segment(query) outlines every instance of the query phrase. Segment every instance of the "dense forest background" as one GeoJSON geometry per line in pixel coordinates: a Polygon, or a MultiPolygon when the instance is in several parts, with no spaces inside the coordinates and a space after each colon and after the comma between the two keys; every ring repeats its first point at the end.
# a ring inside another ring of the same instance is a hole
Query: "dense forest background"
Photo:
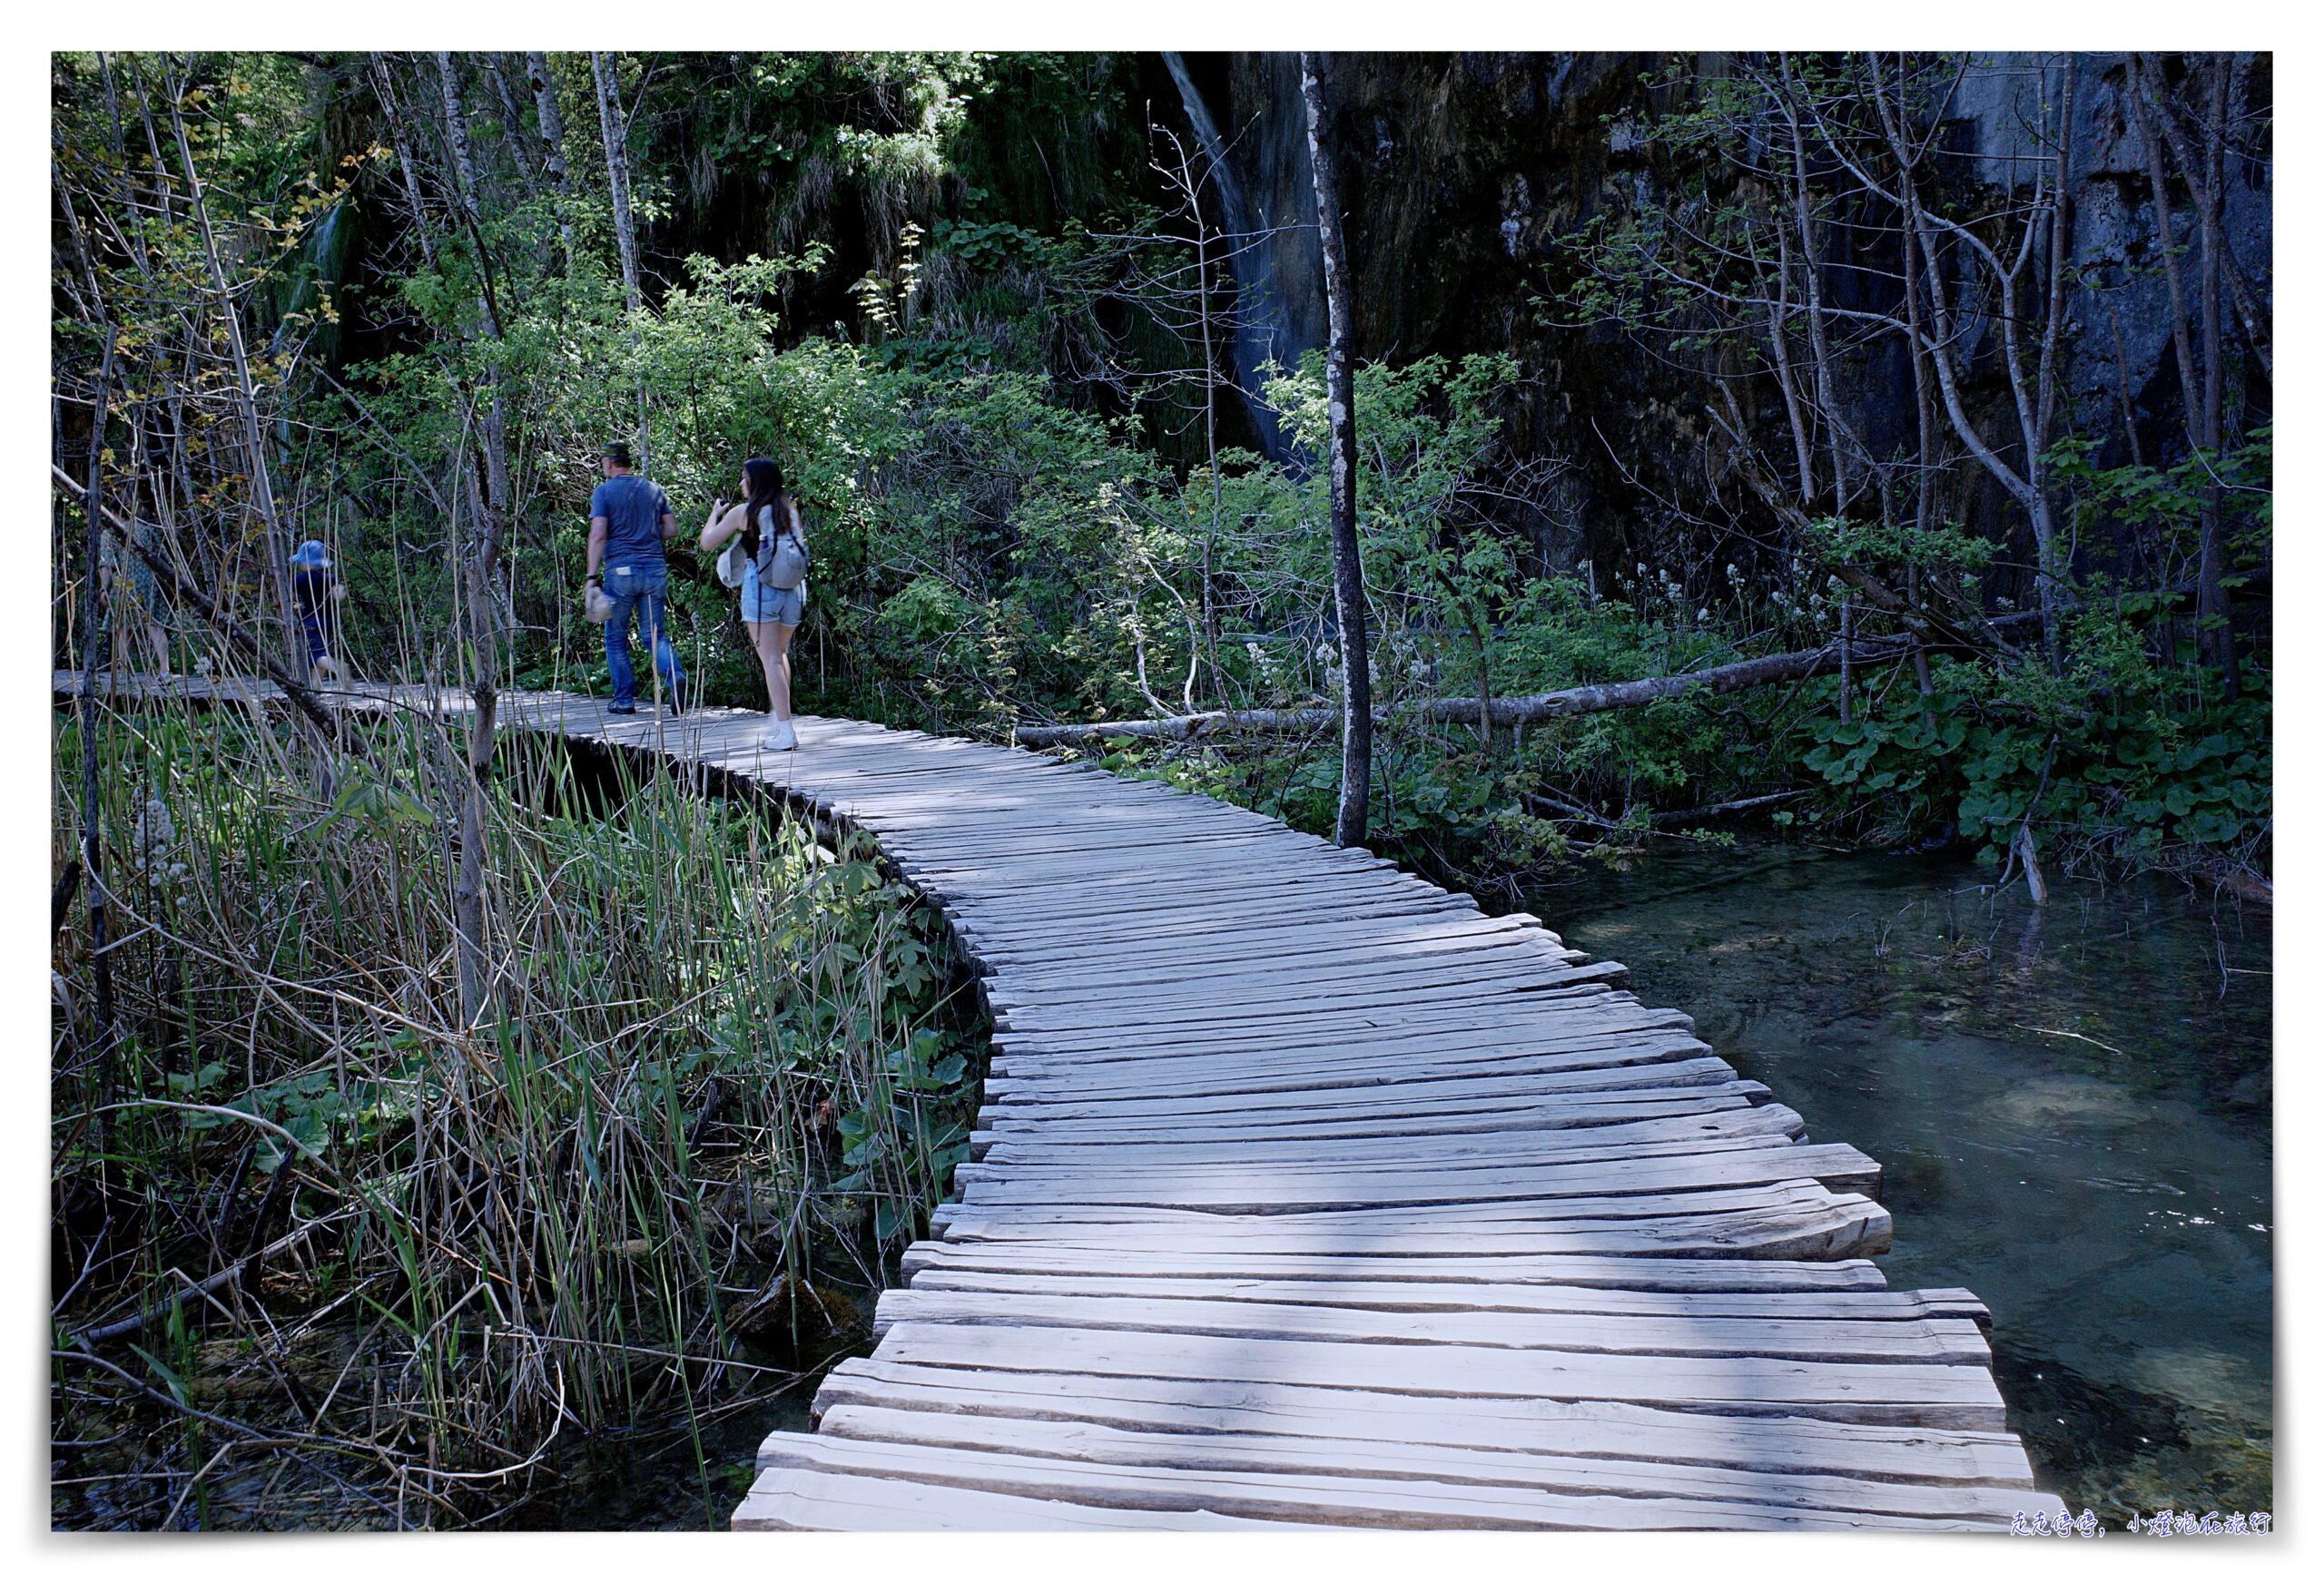
{"type": "MultiPolygon", "coordinates": [[[[2014,877],[2144,870],[2265,898],[2270,864],[2271,64],[2266,55],[1325,55],[1313,147],[1297,57],[1261,54],[61,54],[52,57],[52,655],[60,668],[272,676],[296,706],[271,715],[84,689],[53,753],[53,1509],[71,1527],[444,1525],[517,1521],[582,1445],[628,1482],[648,1440],[690,1455],[684,1499],[721,1523],[741,1464],[704,1448],[860,1338],[852,1291],[879,1285],[966,1150],[986,1037],[940,925],[872,855],[609,761],[561,758],[494,731],[503,686],[607,687],[602,637],[580,605],[587,504],[605,442],[630,441],[691,530],[753,453],[782,459],[817,550],[795,670],[800,707],[1084,754],[1332,830],[1341,797],[1342,636],[1334,590],[1315,157],[1336,174],[1350,269],[1356,510],[1376,742],[1364,798],[1371,845],[1472,890],[1759,823],[1828,845],[1958,846],[2014,877]],[[474,711],[344,713],[310,686],[290,557],[310,536],[331,547],[354,675],[443,683],[474,711]]],[[[672,550],[675,634],[707,703],[758,707],[765,695],[734,606],[686,534],[672,550]]]]}
{"type": "MultiPolygon", "coordinates": [[[[2024,830],[2038,850],[2255,875],[2266,870],[2271,75],[2266,56],[1344,56],[1329,72],[1352,257],[1374,684],[1386,717],[1374,838],[1477,873],[1629,841],[1663,813],[1793,792],[1776,817],[1891,845],[1952,832],[2002,857],[2024,830]],[[1829,674],[1728,700],[1699,691],[1622,713],[1494,731],[1393,721],[1413,699],[1516,697],[1823,647],[1829,674]]],[[[261,572],[285,542],[323,536],[347,569],[358,671],[457,673],[448,635],[406,653],[407,611],[451,615],[464,535],[497,539],[489,587],[515,680],[605,684],[575,592],[597,444],[633,435],[691,526],[753,450],[789,466],[819,530],[815,612],[799,644],[803,707],[968,732],[1327,702],[1338,685],[1320,500],[1322,290],[1296,60],[1279,55],[525,55],[56,58],[58,454],[79,455],[108,315],[120,320],[108,448],[124,490],[199,585],[261,621],[261,572]],[[218,336],[226,301],[243,321],[251,415],[218,336]],[[265,499],[242,430],[264,434],[265,499]]],[[[1169,772],[1318,824],[1338,772],[1295,737],[1167,749],[1169,772]]],[[[760,702],[731,601],[682,548],[676,621],[717,702],[760,702]]],[[[69,534],[55,556],[60,664],[80,569],[69,534]]]]}

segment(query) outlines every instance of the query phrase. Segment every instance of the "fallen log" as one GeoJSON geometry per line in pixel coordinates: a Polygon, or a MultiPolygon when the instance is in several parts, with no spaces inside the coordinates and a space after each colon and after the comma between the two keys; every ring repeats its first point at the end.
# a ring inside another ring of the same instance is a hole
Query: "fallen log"
{"type": "Polygon", "coordinates": [[[2272,907],[2274,899],[2271,877],[2216,860],[2200,863],[2195,870],[2196,876],[2211,883],[2216,891],[2225,891],[2247,902],[2272,907]]]}
{"type": "MultiPolygon", "coordinates": [[[[1670,827],[1708,821],[1769,807],[1811,794],[1805,789],[1795,789],[1665,812],[1649,813],[1648,833],[1659,833],[1670,827]]],[[[1523,792],[1520,799],[1530,808],[1548,810],[1553,814],[1610,831],[1624,830],[1625,821],[1545,793],[1523,792]]]]}
{"type": "MultiPolygon", "coordinates": [[[[1698,687],[1720,694],[1826,674],[1849,665],[1873,665],[1910,657],[1915,639],[1910,634],[1893,634],[1748,660],[1674,675],[1574,687],[1544,693],[1489,698],[1462,697],[1417,701],[1376,708],[1372,712],[1377,723],[1399,721],[1511,726],[1633,706],[1686,694],[1698,687]]],[[[1112,737],[1184,742],[1227,730],[1284,735],[1337,729],[1341,717],[1336,706],[1285,710],[1211,711],[1153,719],[1018,727],[1014,744],[1033,749],[1112,737]]],[[[2272,575],[2264,570],[2242,574],[2231,598],[2237,603],[2268,603],[2272,597],[2272,575]]],[[[2026,610],[1980,620],[1995,634],[2035,626],[2040,614],[2026,610]]],[[[2190,586],[2152,595],[2159,613],[2193,603],[2194,590],[2190,586]]],[[[2061,608],[2070,615],[2089,606],[2074,600],[2061,608]]]]}
{"type": "MultiPolygon", "coordinates": [[[[1910,639],[1886,637],[1758,658],[1674,675],[1573,687],[1545,693],[1485,699],[1461,697],[1419,701],[1374,710],[1375,722],[1408,721],[1512,726],[1638,705],[1702,691],[1718,694],[1821,675],[1839,669],[1844,654],[1851,664],[1875,664],[1908,656],[1910,639]]],[[[1223,729],[1283,733],[1336,728],[1340,713],[1334,707],[1289,710],[1218,711],[1148,720],[1018,728],[1014,735],[1018,746],[1037,747],[1114,736],[1167,741],[1188,740],[1223,729]]]]}
{"type": "Polygon", "coordinates": [[[1801,789],[1742,798],[1709,805],[1653,814],[1652,821],[1657,827],[1674,826],[1718,818],[1768,807],[1809,795],[1808,791],[1801,789]]]}
{"type": "MultiPolygon", "coordinates": [[[[212,1296],[241,1281],[247,1271],[298,1246],[321,1228],[348,1220],[360,1206],[350,1206],[308,1222],[265,1246],[254,1249],[230,1265],[199,1281],[186,1281],[181,1274],[179,1288],[171,1297],[118,1321],[75,1332],[72,1339],[84,1352],[99,1342],[118,1339],[165,1320],[172,1307],[189,1299],[212,1296]]],[[[288,1175],[290,1166],[287,1160],[277,1169],[288,1175]]]]}

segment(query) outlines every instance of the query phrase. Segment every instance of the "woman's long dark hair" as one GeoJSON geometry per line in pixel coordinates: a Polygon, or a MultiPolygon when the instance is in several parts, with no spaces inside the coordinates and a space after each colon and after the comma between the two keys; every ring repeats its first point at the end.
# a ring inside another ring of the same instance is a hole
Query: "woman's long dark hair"
{"type": "Polygon", "coordinates": [[[788,523],[783,474],[778,463],[767,457],[753,457],[743,463],[743,471],[749,490],[744,505],[746,521],[740,536],[746,554],[755,561],[760,552],[759,519],[762,507],[773,507],[775,521],[779,528],[788,523]]]}

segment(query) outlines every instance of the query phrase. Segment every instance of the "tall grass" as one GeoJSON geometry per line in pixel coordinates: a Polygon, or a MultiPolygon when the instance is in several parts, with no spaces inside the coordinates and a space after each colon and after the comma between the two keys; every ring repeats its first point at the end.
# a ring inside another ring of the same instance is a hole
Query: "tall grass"
{"type": "MultiPolygon", "coordinates": [[[[680,1424],[761,1401],[856,1340],[847,1288],[879,1285],[886,1254],[917,1231],[964,1147],[983,1040],[938,919],[858,841],[830,850],[795,821],[625,759],[594,761],[520,733],[502,743],[487,830],[493,1014],[460,1027],[451,889],[458,725],[411,710],[370,715],[330,745],[282,715],[122,702],[97,717],[118,1042],[95,1024],[89,938],[76,911],[54,940],[53,1136],[55,1521],[125,1526],[448,1525],[511,1518],[556,1466],[562,1446],[605,1430],[680,1424]],[[98,1103],[109,1048],[112,1105],[98,1103]]],[[[59,714],[52,845],[59,872],[76,850],[81,726],[59,714]]]]}

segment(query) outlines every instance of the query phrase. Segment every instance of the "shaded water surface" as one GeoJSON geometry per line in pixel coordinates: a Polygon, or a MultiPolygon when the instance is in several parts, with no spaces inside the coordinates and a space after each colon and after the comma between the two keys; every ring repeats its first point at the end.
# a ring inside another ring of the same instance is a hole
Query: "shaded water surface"
{"type": "Polygon", "coordinates": [[[1969,1286],[1993,1309],[1996,1374],[2043,1487],[2109,1520],[2159,1508],[2272,1509],[2271,962],[2269,912],[2193,901],[2176,884],[2059,882],[2038,914],[2021,886],[1994,897],[1988,874],[1959,860],[1833,855],[1798,847],[1658,854],[1625,874],[1595,874],[1525,898],[1575,948],[1625,962],[1644,1001],[1686,1009],[1718,1052],[1805,1116],[1810,1138],[1853,1143],[1884,1164],[1883,1200],[1896,1216],[1896,1250],[1879,1260],[1893,1287],[1969,1286]]]}
{"type": "Polygon", "coordinates": [[[517,1519],[517,1527],[566,1530],[724,1530],[752,1482],[757,1447],[768,1433],[778,1430],[800,1431],[809,1429],[813,1384],[803,1382],[771,1401],[726,1411],[686,1433],[671,1433],[666,1426],[652,1437],[602,1436],[593,1443],[569,1450],[558,1460],[558,1484],[527,1505],[517,1519]]]}

